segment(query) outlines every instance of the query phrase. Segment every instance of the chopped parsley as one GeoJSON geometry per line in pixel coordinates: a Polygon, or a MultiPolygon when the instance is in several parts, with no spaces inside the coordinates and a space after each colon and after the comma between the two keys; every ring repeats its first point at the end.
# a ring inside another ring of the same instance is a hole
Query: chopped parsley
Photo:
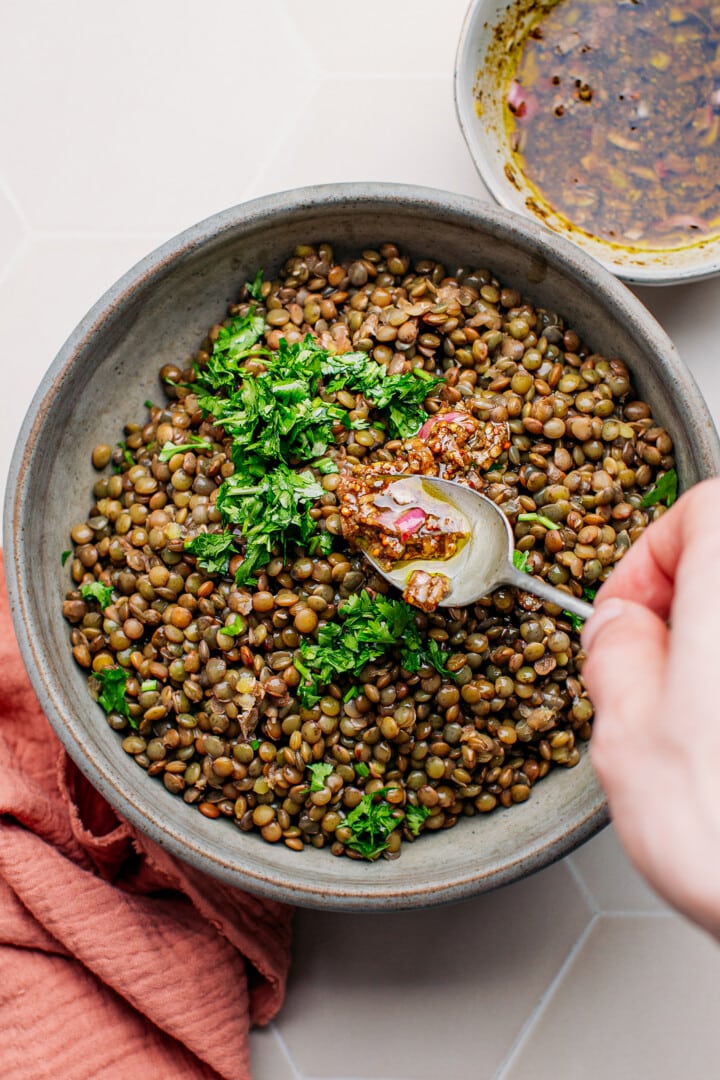
{"type": "Polygon", "coordinates": [[[136,464],[135,459],[132,453],[129,449],[126,442],[122,441],[117,444],[122,451],[122,456],[125,463],[130,467],[134,466],[136,464]]]}
{"type": "Polygon", "coordinates": [[[235,637],[243,633],[245,629],[245,621],[238,615],[236,615],[233,621],[228,625],[224,626],[219,629],[219,632],[226,636],[235,637]]]}
{"type": "Polygon", "coordinates": [[[261,302],[263,298],[262,292],[263,276],[263,270],[259,268],[252,282],[246,282],[246,287],[249,295],[258,302],[261,302]]]}
{"type": "MultiPolygon", "coordinates": [[[[405,437],[416,433],[427,416],[423,401],[443,380],[417,368],[401,375],[388,375],[383,366],[363,352],[333,356],[308,334],[302,342],[289,343],[282,337],[274,353],[257,344],[266,324],[252,309],[247,315],[234,319],[220,330],[206,367],[194,369],[200,409],[233,440],[231,452],[236,472],[220,485],[216,502],[225,523],[237,524],[245,537],[245,557],[235,579],[242,584],[291,540],[299,541],[313,554],[328,554],[332,549],[333,535],[319,529],[310,512],[312,502],[324,494],[313,473],[298,468],[310,464],[323,475],[339,470],[326,450],[335,443],[337,430],[370,427],[368,420],[351,420],[348,409],[326,397],[342,388],[362,394],[370,405],[384,412],[390,437],[405,437]],[[263,362],[248,370],[245,362],[250,355],[263,362]]],[[[180,449],[167,447],[169,455],[180,449]]]]}
{"type": "Polygon", "coordinates": [[[542,525],[549,530],[554,530],[558,528],[558,524],[547,517],[544,516],[535,512],[527,513],[519,514],[517,520],[523,522],[536,522],[542,525]]]}
{"type": "Polygon", "coordinates": [[[305,681],[298,686],[298,695],[302,704],[311,708],[322,696],[321,688],[332,682],[337,675],[349,674],[359,675],[365,665],[380,658],[390,649],[397,649],[400,663],[407,672],[416,672],[425,663],[429,663],[443,674],[448,674],[439,645],[431,639],[426,646],[420,637],[414,608],[402,601],[379,595],[372,597],[364,590],[349,597],[338,611],[340,621],[324,623],[317,632],[317,643],[304,638],[300,646],[300,658],[295,658],[295,665],[305,681]]]}
{"type": "Polygon", "coordinates": [[[307,544],[317,525],[310,514],[311,503],[323,494],[323,488],[310,471],[297,472],[286,465],[279,465],[276,469],[266,473],[254,474],[248,469],[236,471],[219,489],[216,505],[224,520],[240,526],[245,538],[245,555],[236,575],[236,583],[241,584],[247,582],[257,568],[269,562],[277,548],[284,551],[288,540],[295,539],[307,544]]]}
{"type": "Polygon", "coordinates": [[[141,683],[140,692],[143,693],[152,692],[158,690],[159,684],[157,680],[146,680],[141,683]]]}
{"type": "Polygon", "coordinates": [[[389,788],[382,788],[375,792],[366,794],[357,805],[348,814],[342,824],[351,829],[352,836],[344,842],[346,847],[371,860],[376,858],[387,848],[389,834],[401,824],[401,819],[395,815],[395,808],[381,798],[388,793],[389,788]]]}
{"type": "Polygon", "coordinates": [[[158,456],[160,461],[167,462],[178,453],[183,454],[187,452],[208,451],[212,451],[212,441],[200,437],[191,435],[188,442],[183,444],[177,445],[171,442],[166,442],[159,452],[158,456]]]}
{"type": "Polygon", "coordinates": [[[129,676],[126,670],[120,667],[106,667],[93,674],[100,686],[101,690],[97,700],[107,714],[117,713],[129,719],[132,726],[137,726],[130,716],[128,704],[125,697],[125,691],[129,676]]]}
{"type": "Polygon", "coordinates": [[[250,744],[253,750],[257,751],[260,745],[260,740],[258,739],[253,739],[250,744]]]}
{"type": "MultiPolygon", "coordinates": [[[[570,621],[573,630],[577,632],[581,631],[584,625],[584,619],[566,610],[561,613],[570,621]]],[[[590,602],[595,598],[598,590],[586,586],[583,590],[583,598],[590,602]]]]}
{"type": "Polygon", "coordinates": [[[527,552],[515,549],[513,552],[513,563],[516,569],[525,573],[530,573],[528,566],[528,561],[529,557],[527,552]]]}
{"type": "Polygon", "coordinates": [[[328,763],[318,762],[307,766],[308,771],[311,773],[311,779],[310,792],[316,792],[322,790],[325,786],[325,780],[333,770],[333,765],[328,763]]]}
{"type": "Polygon", "coordinates": [[[72,550],[64,550],[61,555],[61,563],[64,568],[69,558],[72,554],[72,550]]]}
{"type": "Polygon", "coordinates": [[[212,574],[223,574],[227,573],[231,556],[237,553],[232,534],[224,532],[222,533],[202,533],[185,542],[184,547],[187,552],[196,556],[198,566],[212,574]]]}
{"type": "Polygon", "coordinates": [[[405,808],[405,823],[412,836],[417,837],[424,822],[430,815],[430,808],[423,806],[415,806],[409,803],[405,808]]]}
{"type": "Polygon", "coordinates": [[[646,508],[656,504],[664,502],[668,508],[676,501],[678,493],[678,477],[675,469],[671,469],[662,475],[651,489],[645,494],[640,503],[641,507],[646,508]]]}
{"type": "Polygon", "coordinates": [[[356,775],[362,777],[367,777],[370,772],[369,768],[367,764],[363,762],[358,762],[360,763],[355,764],[354,769],[356,775]]]}
{"type": "Polygon", "coordinates": [[[82,599],[87,600],[95,600],[103,611],[112,603],[112,598],[113,588],[104,585],[98,581],[81,585],[80,590],[82,599]]]}

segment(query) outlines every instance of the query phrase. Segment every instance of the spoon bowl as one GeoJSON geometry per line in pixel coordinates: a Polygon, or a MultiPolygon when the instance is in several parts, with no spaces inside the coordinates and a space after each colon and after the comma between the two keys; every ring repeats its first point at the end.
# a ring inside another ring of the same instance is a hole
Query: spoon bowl
{"type": "Polygon", "coordinates": [[[500,508],[487,496],[455,481],[419,475],[400,475],[394,481],[402,481],[404,490],[410,492],[415,488],[419,501],[425,493],[453,507],[467,523],[467,541],[448,559],[413,559],[396,564],[388,569],[367,551],[363,552],[376,570],[387,580],[403,592],[411,575],[416,570],[445,575],[450,583],[449,591],[437,606],[448,607],[461,607],[470,605],[502,585],[510,585],[531,593],[583,619],[589,618],[593,610],[591,605],[563,590],[549,585],[543,580],[518,569],[513,563],[514,533],[509,520],[500,508]]]}

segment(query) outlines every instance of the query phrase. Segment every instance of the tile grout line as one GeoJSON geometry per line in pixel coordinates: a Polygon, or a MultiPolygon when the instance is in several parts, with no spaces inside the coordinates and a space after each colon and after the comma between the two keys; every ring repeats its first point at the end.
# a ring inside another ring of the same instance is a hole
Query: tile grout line
{"type": "Polygon", "coordinates": [[[592,914],[598,914],[601,909],[593,894],[572,859],[572,856],[568,856],[565,860],[565,864],[574,882],[592,914]]]}
{"type": "Polygon", "coordinates": [[[0,190],[17,216],[25,232],[29,234],[33,232],[33,228],[22,207],[14,191],[7,180],[4,174],[0,174],[0,190]]]}
{"type": "Polygon", "coordinates": [[[306,1080],[299,1070],[291,1055],[287,1044],[276,1023],[272,1022],[269,1026],[275,1040],[279,1047],[282,1054],[285,1058],[293,1074],[294,1080],[306,1080]]]}
{"type": "Polygon", "coordinates": [[[507,1072],[531,1034],[565,976],[584,946],[592,931],[602,916],[598,913],[595,913],[577,939],[552,980],[545,990],[534,1008],[526,1020],[503,1060],[494,1075],[493,1080],[505,1080],[507,1072]]]}

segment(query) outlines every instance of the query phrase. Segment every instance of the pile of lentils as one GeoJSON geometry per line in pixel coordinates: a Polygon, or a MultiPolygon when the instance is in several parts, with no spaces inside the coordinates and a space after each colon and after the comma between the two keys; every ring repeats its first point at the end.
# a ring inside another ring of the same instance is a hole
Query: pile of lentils
{"type": "MultiPolygon", "coordinates": [[[[99,471],[87,520],[73,527],[72,588],[64,604],[74,658],[89,673],[90,691],[99,696],[95,674],[112,665],[127,670],[127,716],[112,710],[106,719],[138,766],[208,818],[227,818],[237,827],[298,851],[308,845],[355,857],[345,819],[367,794],[382,790],[389,805],[426,808],[422,832],[445,830],[465,818],[522,803],[551,768],[576,766],[582,742],[590,738],[593,709],[582,683],[579,629],[561,610],[505,586],[472,606],[416,615],[422,637],[434,638],[447,654],[447,676],[427,665],[411,675],[391,654],[360,672],[361,693],[349,697],[343,680],[328,685],[319,704],[302,708],[296,693],[301,677],[294,664],[302,638],[313,638],[355,592],[386,593],[391,589],[341,537],[336,495],[338,474],[319,476],[325,493],[312,511],[336,537],[332,554],[314,556],[294,545],[256,572],[254,585],[236,586],[233,574],[243,556],[233,557],[227,575],[205,573],[183,546],[189,537],[221,525],[215,501],[219,485],[234,472],[230,451],[185,451],[161,462],[158,447],[200,435],[223,447],[224,433],[200,411],[192,383],[207,362],[220,326],[214,326],[194,357],[159,371],[166,403],[151,406],[145,421],[125,424],[123,444],[95,446],[91,460],[99,471]],[[254,732],[242,732],[238,700],[253,680],[265,691],[254,732]],[[97,581],[113,588],[114,601],[104,610],[81,597],[80,586],[97,581]],[[322,762],[332,767],[321,784],[311,785],[307,765],[322,762]],[[245,613],[243,634],[223,634],[240,612],[245,613]]],[[[228,316],[244,315],[254,303],[267,324],[261,343],[271,349],[312,336],[332,352],[364,351],[394,374],[419,366],[447,380],[438,398],[425,402],[429,412],[462,402],[483,419],[508,422],[511,444],[486,477],[485,491],[511,520],[526,570],[578,595],[598,587],[663,506],[641,506],[657,475],[674,467],[671,438],[636,396],[623,360],[595,354],[555,311],[538,309],[483,268],[449,268],[427,258],[414,262],[389,243],[340,262],[328,244],[298,247],[277,278],[263,280],[257,303],[243,287],[228,316]]],[[[392,458],[395,447],[379,426],[336,432],[347,463],[392,458]]],[[[373,413],[361,396],[339,390],[333,398],[357,419],[373,413]]],[[[383,857],[395,858],[414,831],[402,825],[390,833],[383,857]]]]}

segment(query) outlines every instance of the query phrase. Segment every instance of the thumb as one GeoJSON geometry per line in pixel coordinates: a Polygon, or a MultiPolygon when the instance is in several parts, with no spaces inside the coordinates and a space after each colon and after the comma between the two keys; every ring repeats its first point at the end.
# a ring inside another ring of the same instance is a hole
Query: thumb
{"type": "Polygon", "coordinates": [[[614,735],[623,738],[653,715],[655,703],[663,693],[668,647],[668,629],[665,623],[647,607],[629,600],[612,597],[598,605],[583,628],[582,641],[587,657],[583,666],[582,674],[595,709],[595,737],[603,744],[608,737],[610,742],[615,742],[614,735]]]}

